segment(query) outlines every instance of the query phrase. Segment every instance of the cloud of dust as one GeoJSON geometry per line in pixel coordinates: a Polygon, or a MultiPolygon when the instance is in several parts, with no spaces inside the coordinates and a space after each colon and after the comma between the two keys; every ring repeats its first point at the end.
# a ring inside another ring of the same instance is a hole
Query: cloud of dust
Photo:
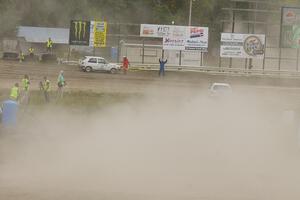
{"type": "Polygon", "coordinates": [[[183,96],[179,93],[164,93],[155,92],[143,99],[131,100],[122,104],[88,115],[75,115],[68,110],[53,108],[40,112],[36,111],[21,125],[17,133],[1,136],[0,163],[0,196],[10,199],[18,199],[26,197],[30,199],[97,199],[101,198],[116,199],[206,199],[216,200],[267,199],[280,200],[284,199],[295,200],[300,198],[299,186],[300,176],[298,172],[300,165],[299,153],[297,151],[296,137],[290,125],[281,123],[280,111],[270,107],[264,96],[250,94],[235,94],[225,99],[207,97],[205,92],[192,96],[183,96]]]}

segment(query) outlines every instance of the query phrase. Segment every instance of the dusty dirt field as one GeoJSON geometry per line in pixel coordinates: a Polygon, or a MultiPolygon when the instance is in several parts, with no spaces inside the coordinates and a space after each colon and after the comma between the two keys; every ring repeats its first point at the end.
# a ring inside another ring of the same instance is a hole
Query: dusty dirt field
{"type": "Polygon", "coordinates": [[[270,97],[272,101],[285,102],[287,106],[291,106],[298,110],[300,99],[300,78],[268,77],[269,76],[236,75],[212,74],[196,72],[184,72],[180,71],[174,72],[166,72],[165,78],[160,78],[157,71],[133,71],[124,76],[121,72],[117,74],[101,73],[87,73],[83,72],[76,66],[72,66],[52,64],[29,63],[25,62],[24,63],[0,61],[0,90],[9,90],[16,81],[20,83],[25,73],[28,74],[31,80],[31,90],[38,90],[38,83],[46,76],[51,80],[52,90],[56,90],[56,82],[58,74],[61,70],[64,70],[66,80],[68,84],[66,88],[67,91],[87,91],[117,93],[157,93],[160,95],[172,96],[197,95],[199,91],[207,91],[211,84],[215,82],[225,82],[231,84],[235,92],[258,93],[267,97],[271,95],[279,95],[276,99],[270,97]]]}
{"type": "Polygon", "coordinates": [[[57,76],[60,70],[64,70],[69,89],[105,91],[130,92],[130,91],[137,92],[143,91],[144,89],[161,87],[166,88],[189,88],[193,89],[202,88],[208,88],[211,83],[216,82],[227,82],[237,86],[254,87],[258,88],[267,87],[279,87],[287,89],[287,87],[296,89],[296,88],[300,87],[300,78],[283,78],[259,76],[221,75],[223,74],[213,75],[205,73],[189,72],[184,72],[180,71],[176,72],[166,72],[166,77],[162,79],[158,77],[158,71],[141,71],[129,72],[126,76],[121,73],[112,75],[107,73],[85,73],[79,70],[79,68],[75,66],[71,66],[51,64],[28,63],[24,63],[0,61],[0,89],[9,88],[17,81],[20,81],[25,74],[29,75],[32,82],[32,89],[38,89],[37,84],[46,75],[52,82],[52,84],[56,83],[57,76]]]}
{"type": "Polygon", "coordinates": [[[79,70],[79,68],[75,66],[68,66],[52,64],[43,64],[27,63],[21,64],[14,62],[2,62],[0,65],[0,74],[1,88],[10,88],[10,85],[16,81],[20,80],[24,74],[28,74],[33,82],[34,87],[45,75],[49,77],[52,82],[55,83],[60,70],[64,70],[66,79],[68,82],[68,89],[74,89],[104,91],[113,91],[122,92],[139,91],[149,86],[175,87],[188,86],[197,86],[202,80],[198,76],[194,76],[183,74],[183,78],[175,73],[171,73],[166,77],[164,82],[159,78],[157,72],[131,72],[124,76],[122,73],[112,75],[108,73],[85,73],[79,70]],[[190,78],[185,79],[186,75],[190,78]]]}
{"type": "Polygon", "coordinates": [[[50,107],[32,112],[30,118],[24,120],[12,135],[5,134],[0,136],[0,200],[94,200],[98,199],[135,200],[171,199],[210,200],[280,200],[285,199],[296,200],[300,198],[299,186],[300,178],[298,171],[300,167],[299,139],[297,134],[299,118],[297,114],[300,107],[299,79],[272,78],[248,76],[230,76],[185,72],[167,72],[167,76],[162,79],[157,76],[157,72],[131,72],[127,75],[119,74],[93,73],[89,74],[79,71],[77,67],[69,66],[29,64],[30,63],[0,62],[0,92],[9,89],[14,82],[20,81],[24,74],[28,74],[32,81],[31,89],[38,89],[37,84],[46,74],[54,84],[60,70],[64,70],[66,79],[68,83],[67,90],[92,90],[97,92],[142,93],[147,97],[141,101],[132,100],[97,113],[76,116],[71,112],[60,108],[50,107]],[[214,82],[230,82],[236,94],[225,101],[213,100],[206,98],[208,86],[214,82]],[[289,114],[291,109],[295,116],[289,114]]]}

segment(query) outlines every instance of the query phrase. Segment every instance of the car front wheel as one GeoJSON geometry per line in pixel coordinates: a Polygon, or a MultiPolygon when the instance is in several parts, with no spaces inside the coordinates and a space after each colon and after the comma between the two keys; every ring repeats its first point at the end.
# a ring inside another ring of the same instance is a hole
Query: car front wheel
{"type": "Polygon", "coordinates": [[[92,70],[92,68],[90,67],[86,67],[85,70],[87,72],[91,72],[92,70]]]}
{"type": "Polygon", "coordinates": [[[110,71],[111,74],[114,74],[118,71],[114,68],[112,68],[110,71]]]}

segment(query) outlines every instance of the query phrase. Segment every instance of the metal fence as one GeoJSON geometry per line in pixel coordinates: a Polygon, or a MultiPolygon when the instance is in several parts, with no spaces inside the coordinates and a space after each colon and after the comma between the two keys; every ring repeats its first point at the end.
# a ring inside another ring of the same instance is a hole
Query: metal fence
{"type": "MultiPolygon", "coordinates": [[[[130,37],[121,37],[118,44],[118,48],[120,53],[119,57],[126,56],[130,59],[132,63],[147,64],[152,64],[157,63],[158,58],[163,56],[169,59],[169,64],[177,66],[205,66],[218,67],[223,69],[228,68],[232,71],[234,69],[246,71],[251,68],[252,71],[269,72],[279,71],[284,72],[299,72],[299,49],[287,48],[281,48],[280,44],[281,22],[281,5],[270,1],[260,1],[254,0],[250,1],[244,0],[232,0],[233,6],[230,8],[223,8],[224,18],[219,23],[213,24],[197,24],[197,26],[205,26],[209,27],[209,48],[207,53],[203,53],[190,51],[162,51],[162,41],[156,39],[142,38],[139,37],[139,27],[136,25],[132,25],[133,28],[130,37]],[[262,34],[266,35],[265,55],[263,59],[254,59],[220,58],[220,36],[222,32],[237,33],[262,34]]],[[[128,30],[129,28],[122,28],[128,30]]]]}
{"type": "MultiPolygon", "coordinates": [[[[164,51],[162,47],[162,39],[152,38],[144,38],[140,37],[140,24],[132,24],[108,23],[107,43],[107,47],[94,49],[93,54],[102,56],[113,62],[121,62],[123,56],[127,56],[132,64],[139,66],[157,64],[160,57],[168,58],[168,65],[183,70],[191,70],[213,69],[214,71],[223,72],[248,73],[250,69],[254,73],[271,73],[280,72],[284,73],[289,72],[297,74],[300,68],[299,57],[299,49],[285,48],[281,48],[280,44],[281,22],[281,6],[271,1],[249,0],[232,0],[232,7],[223,9],[224,18],[217,23],[211,24],[192,24],[195,26],[209,27],[209,45],[208,52],[203,53],[195,51],[164,51]],[[220,58],[220,37],[222,32],[237,33],[266,34],[266,43],[264,59],[244,59],[220,58]]],[[[71,49],[68,55],[73,53],[71,49]]]]}

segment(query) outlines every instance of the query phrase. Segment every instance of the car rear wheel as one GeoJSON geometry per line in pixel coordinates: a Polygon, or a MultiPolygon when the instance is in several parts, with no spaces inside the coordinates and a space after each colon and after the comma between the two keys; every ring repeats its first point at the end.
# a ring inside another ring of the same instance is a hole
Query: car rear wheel
{"type": "Polygon", "coordinates": [[[114,74],[118,71],[114,68],[112,68],[110,71],[111,74],[114,74]]]}
{"type": "Polygon", "coordinates": [[[87,72],[91,72],[92,70],[92,68],[88,66],[88,67],[85,68],[86,73],[87,72]]]}

